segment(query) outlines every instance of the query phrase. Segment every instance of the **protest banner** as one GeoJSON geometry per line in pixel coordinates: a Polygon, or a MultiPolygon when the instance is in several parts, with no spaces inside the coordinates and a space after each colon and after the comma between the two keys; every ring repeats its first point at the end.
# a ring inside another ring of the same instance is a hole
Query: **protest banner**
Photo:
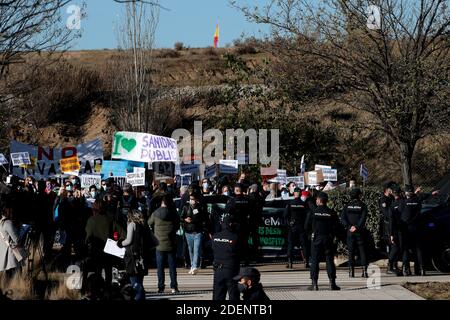
{"type": "Polygon", "coordinates": [[[119,159],[135,161],[147,163],[158,162],[178,162],[178,152],[176,140],[171,138],[144,133],[130,132],[116,132],[114,135],[113,144],[112,159],[119,159]]]}
{"type": "Polygon", "coordinates": [[[334,182],[338,180],[337,175],[337,170],[335,169],[321,169],[323,176],[323,181],[330,181],[334,182]]]}
{"type": "Polygon", "coordinates": [[[145,168],[142,172],[142,170],[135,170],[135,172],[126,174],[126,182],[130,184],[134,187],[141,186],[145,186],[145,168]]]}
{"type": "Polygon", "coordinates": [[[316,170],[318,171],[310,171],[305,173],[305,184],[308,185],[312,186],[317,185],[324,181],[323,179],[323,175],[321,170],[316,170]]]}
{"type": "Polygon", "coordinates": [[[287,182],[287,183],[292,182],[293,182],[297,185],[296,186],[302,189],[306,188],[305,187],[304,180],[304,176],[291,176],[286,178],[287,182]]]}
{"type": "Polygon", "coordinates": [[[5,156],[3,155],[5,154],[0,153],[0,165],[5,165],[9,163],[5,156]]]}
{"type": "Polygon", "coordinates": [[[73,156],[68,158],[62,159],[60,161],[60,169],[62,173],[68,173],[72,174],[74,173],[78,173],[80,169],[80,164],[77,156],[73,156]]]}
{"type": "Polygon", "coordinates": [[[314,170],[315,171],[317,171],[323,169],[332,169],[332,167],[327,165],[320,165],[316,164],[314,170]]]}
{"type": "Polygon", "coordinates": [[[93,185],[95,185],[99,190],[101,187],[101,180],[102,180],[100,175],[86,175],[86,174],[80,176],[81,183],[81,187],[84,188],[88,188],[93,185]]]}
{"type": "Polygon", "coordinates": [[[236,160],[232,160],[229,159],[225,160],[220,160],[219,163],[219,172],[222,174],[237,174],[238,172],[238,161],[236,160]]]}
{"type": "Polygon", "coordinates": [[[208,179],[217,176],[217,165],[213,164],[215,165],[210,166],[205,168],[204,177],[208,179]]]}
{"type": "Polygon", "coordinates": [[[180,175],[181,186],[189,186],[191,184],[192,180],[192,175],[190,174],[184,174],[180,175]]]}
{"type": "Polygon", "coordinates": [[[17,168],[18,167],[13,168],[12,174],[22,178],[25,176],[25,170],[27,175],[31,175],[37,179],[44,179],[56,176],[61,172],[60,167],[60,160],[74,156],[77,156],[79,161],[81,162],[79,174],[89,174],[100,173],[100,171],[96,171],[95,167],[101,166],[103,159],[103,147],[101,139],[97,139],[92,141],[77,145],[70,145],[60,148],[35,146],[22,143],[12,140],[10,143],[10,147],[11,153],[24,152],[29,152],[30,158],[36,158],[37,162],[33,169],[17,168]]]}
{"type": "Polygon", "coordinates": [[[10,154],[13,166],[26,165],[31,165],[31,163],[30,156],[28,152],[18,152],[16,153],[12,153],[10,154]]]}

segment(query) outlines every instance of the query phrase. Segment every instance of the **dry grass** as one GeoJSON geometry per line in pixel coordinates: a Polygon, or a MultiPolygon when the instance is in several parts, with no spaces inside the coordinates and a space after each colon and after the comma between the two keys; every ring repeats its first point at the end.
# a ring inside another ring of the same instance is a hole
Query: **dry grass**
{"type": "Polygon", "coordinates": [[[424,298],[428,300],[450,300],[450,282],[428,282],[424,283],[407,283],[403,286],[407,289],[424,298]]]}

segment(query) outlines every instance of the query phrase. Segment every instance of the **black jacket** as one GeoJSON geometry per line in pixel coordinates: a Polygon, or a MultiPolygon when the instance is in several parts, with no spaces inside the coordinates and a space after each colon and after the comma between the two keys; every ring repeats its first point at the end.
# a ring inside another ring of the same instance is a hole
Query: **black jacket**
{"type": "Polygon", "coordinates": [[[347,230],[354,226],[357,228],[357,231],[364,229],[366,224],[367,214],[367,206],[360,200],[354,199],[347,205],[343,208],[341,216],[341,220],[343,225],[347,230]]]}
{"type": "Polygon", "coordinates": [[[239,261],[237,253],[239,243],[237,234],[228,228],[224,228],[222,231],[218,232],[213,235],[212,246],[214,257],[214,265],[221,265],[226,268],[235,269],[239,270],[239,261]]]}
{"type": "Polygon", "coordinates": [[[299,228],[304,231],[306,221],[310,210],[310,207],[308,203],[301,200],[301,198],[296,198],[289,201],[284,211],[284,217],[287,221],[290,226],[295,226],[299,228]]]}
{"type": "Polygon", "coordinates": [[[249,301],[261,303],[265,303],[269,301],[270,301],[270,299],[266,294],[263,289],[263,288],[262,284],[258,283],[258,284],[254,286],[248,290],[244,292],[242,297],[244,301],[249,301]]]}
{"type": "Polygon", "coordinates": [[[208,222],[208,218],[209,218],[207,213],[200,204],[195,205],[194,207],[188,203],[183,207],[183,210],[181,216],[181,220],[183,224],[184,231],[187,233],[200,232],[207,231],[209,226],[208,222]],[[188,223],[184,220],[189,217],[193,218],[191,223],[188,223]]]}
{"type": "Polygon", "coordinates": [[[312,231],[315,237],[324,236],[335,237],[339,229],[339,220],[338,216],[335,211],[326,206],[319,206],[312,210],[306,221],[306,226],[308,231],[312,231]]]}

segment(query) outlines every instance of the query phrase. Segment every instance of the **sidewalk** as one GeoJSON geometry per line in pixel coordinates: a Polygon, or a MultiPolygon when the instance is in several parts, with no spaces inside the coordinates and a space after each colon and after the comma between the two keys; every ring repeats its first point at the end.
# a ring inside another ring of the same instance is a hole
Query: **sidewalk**
{"type": "MultiPolygon", "coordinates": [[[[343,289],[339,291],[329,291],[327,273],[322,266],[319,277],[319,291],[308,291],[307,288],[310,284],[309,271],[304,269],[302,265],[296,265],[293,270],[286,269],[283,265],[264,265],[257,267],[261,274],[261,281],[269,297],[273,300],[398,300],[423,300],[419,296],[402,287],[401,284],[408,282],[450,282],[450,275],[436,272],[430,272],[424,277],[417,276],[405,277],[400,277],[385,274],[385,269],[378,269],[374,266],[372,274],[369,267],[369,279],[359,277],[360,269],[355,269],[356,278],[349,278],[346,268],[338,268],[337,275],[337,284],[343,289]]],[[[213,269],[209,268],[200,270],[196,276],[187,274],[187,269],[177,269],[177,277],[180,294],[170,295],[170,288],[166,287],[165,294],[157,294],[157,283],[156,270],[150,270],[150,274],[144,280],[144,285],[147,292],[147,299],[190,300],[212,300],[213,269]]],[[[166,286],[171,282],[166,268],[166,286]]]]}

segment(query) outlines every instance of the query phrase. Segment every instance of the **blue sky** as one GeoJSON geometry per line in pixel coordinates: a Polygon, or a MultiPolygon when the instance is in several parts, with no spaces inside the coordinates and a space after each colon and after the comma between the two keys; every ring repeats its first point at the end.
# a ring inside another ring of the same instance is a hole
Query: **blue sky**
{"type": "MultiPolygon", "coordinates": [[[[220,24],[220,39],[219,46],[224,46],[235,39],[240,38],[243,33],[247,36],[261,36],[261,31],[266,32],[268,27],[247,22],[243,14],[230,6],[228,0],[160,0],[160,3],[170,10],[161,10],[160,19],[156,36],[156,48],[173,48],[175,42],[182,41],[186,47],[203,47],[212,46],[215,27],[218,20],[220,24]]],[[[73,46],[74,50],[116,48],[117,44],[116,37],[113,30],[115,23],[120,17],[123,5],[116,3],[112,0],[86,0],[87,8],[87,18],[82,21],[82,37],[75,42],[73,46]]],[[[74,0],[71,4],[80,4],[82,0],[74,0]]],[[[64,13],[67,18],[70,13],[64,13]]],[[[256,1],[247,1],[251,3],[256,1]]]]}

